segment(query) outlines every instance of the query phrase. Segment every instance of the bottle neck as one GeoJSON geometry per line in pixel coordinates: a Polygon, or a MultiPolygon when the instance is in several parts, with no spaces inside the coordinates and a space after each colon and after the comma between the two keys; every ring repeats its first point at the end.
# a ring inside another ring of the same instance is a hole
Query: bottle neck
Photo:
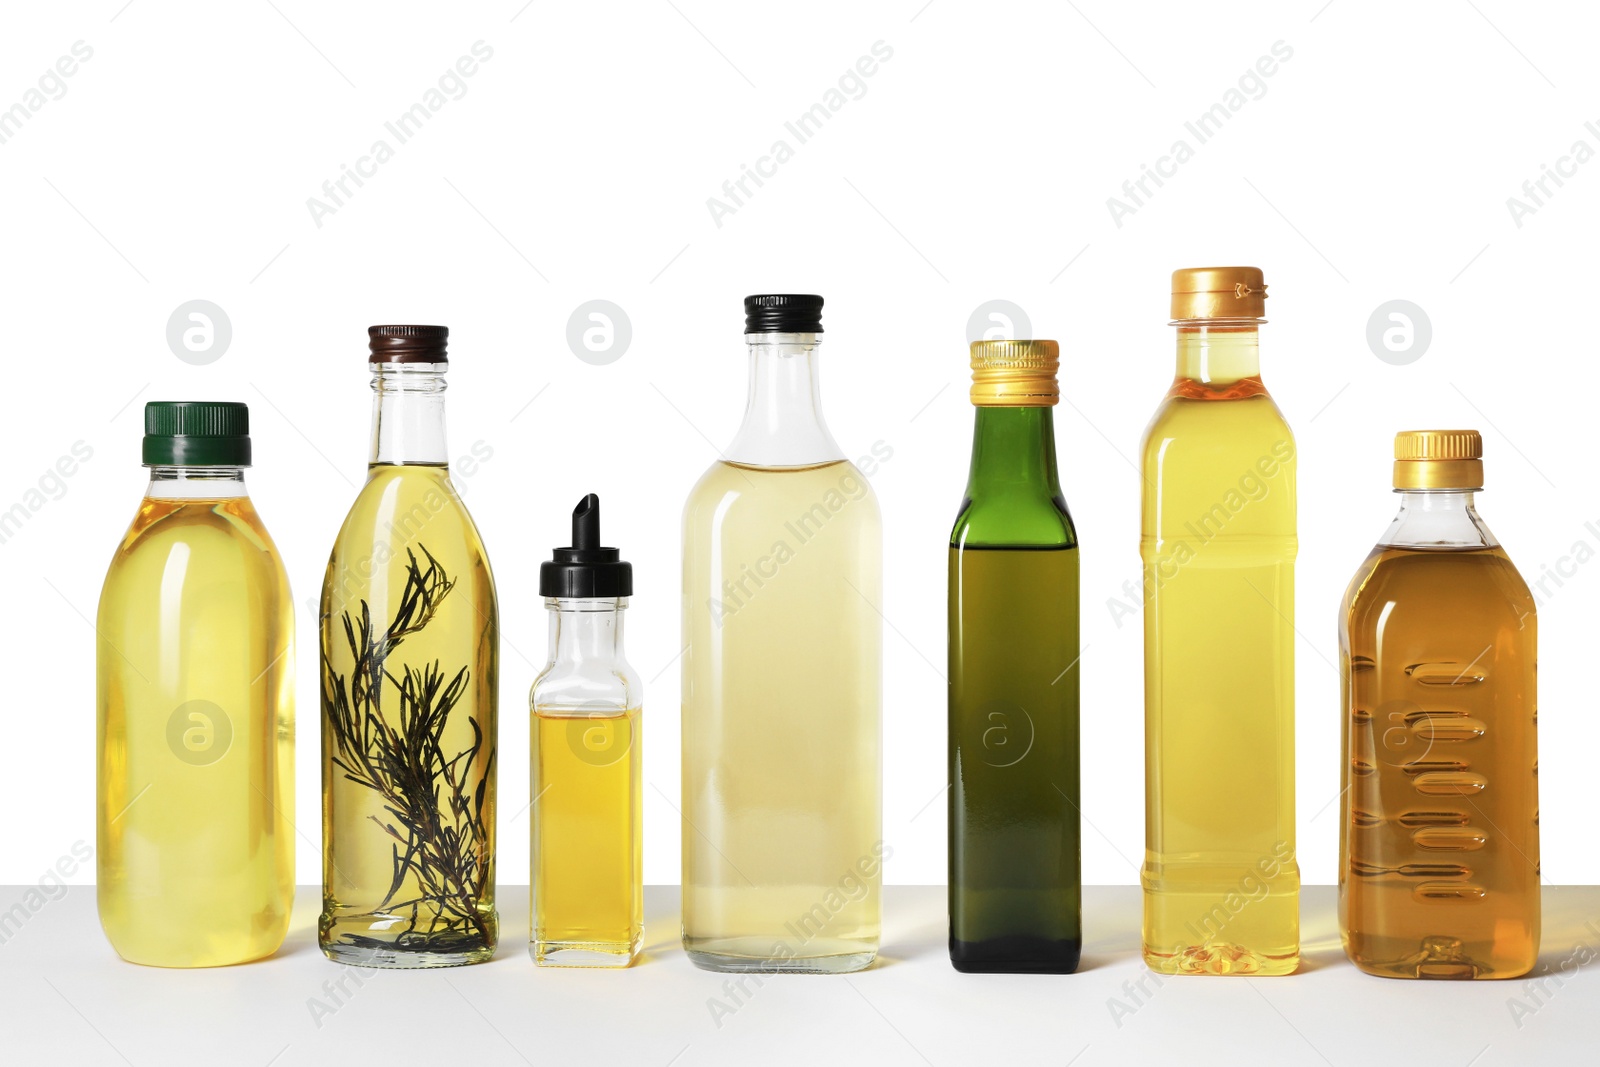
{"type": "Polygon", "coordinates": [[[976,408],[971,464],[966,495],[970,500],[998,491],[1006,493],[1032,493],[1052,498],[1060,494],[1053,426],[1053,413],[1050,407],[980,407],[976,408]]]}
{"type": "Polygon", "coordinates": [[[766,467],[802,467],[840,460],[845,457],[828,430],[822,416],[818,381],[817,350],[822,338],[815,333],[747,334],[750,370],[748,400],[741,427],[723,457],[730,462],[766,467]]]}
{"type": "Polygon", "coordinates": [[[446,363],[374,363],[372,386],[374,393],[370,463],[374,465],[448,465],[445,430],[444,403],[446,363]]]}
{"type": "Polygon", "coordinates": [[[548,655],[549,665],[573,665],[583,662],[618,663],[625,661],[623,642],[623,614],[629,598],[568,598],[546,597],[545,602],[550,617],[548,655]]]}
{"type": "Polygon", "coordinates": [[[155,466],[150,468],[150,481],[145,494],[148,499],[193,500],[235,498],[248,497],[242,466],[179,467],[175,466],[155,466]]]}
{"type": "Polygon", "coordinates": [[[1209,385],[1229,385],[1245,379],[1258,379],[1260,375],[1259,348],[1259,324],[1255,321],[1226,323],[1181,322],[1177,329],[1176,378],[1209,385]]]}
{"type": "Polygon", "coordinates": [[[1401,500],[1400,510],[1380,541],[1381,546],[1415,548],[1471,548],[1494,547],[1499,543],[1475,510],[1475,489],[1444,489],[1440,490],[1398,490],[1401,500]]]}

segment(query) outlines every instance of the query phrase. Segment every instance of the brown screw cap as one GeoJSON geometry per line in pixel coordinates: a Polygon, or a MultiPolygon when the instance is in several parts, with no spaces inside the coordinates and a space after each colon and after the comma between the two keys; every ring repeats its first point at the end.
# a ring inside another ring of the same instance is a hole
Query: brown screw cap
{"type": "Polygon", "coordinates": [[[374,325],[369,330],[370,363],[448,363],[447,350],[448,327],[436,325],[374,325]]]}

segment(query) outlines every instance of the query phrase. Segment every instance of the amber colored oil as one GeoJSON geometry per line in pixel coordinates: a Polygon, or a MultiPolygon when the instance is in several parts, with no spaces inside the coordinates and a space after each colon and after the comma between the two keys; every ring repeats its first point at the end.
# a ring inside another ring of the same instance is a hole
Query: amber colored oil
{"type": "MultiPolygon", "coordinates": [[[[1213,383],[1180,376],[1146,432],[1144,446],[1143,529],[1146,719],[1146,851],[1141,880],[1144,888],[1143,956],[1150,969],[1167,974],[1288,974],[1299,960],[1299,874],[1295,856],[1294,751],[1294,560],[1297,553],[1295,451],[1292,434],[1258,376],[1246,372],[1213,383]]],[[[1216,350],[1234,342],[1225,336],[1207,341],[1216,350]]],[[[1255,361],[1253,330],[1245,361],[1255,361]]]]}
{"type": "Polygon", "coordinates": [[[626,966],[636,957],[642,938],[642,815],[639,707],[613,715],[534,708],[532,850],[534,861],[533,951],[536,962],[552,965],[587,966],[626,966]]]}
{"type": "Polygon", "coordinates": [[[1342,803],[1340,909],[1346,952],[1364,972],[1391,977],[1508,978],[1526,974],[1535,964],[1540,942],[1535,681],[1536,625],[1532,595],[1504,552],[1497,547],[1417,549],[1379,546],[1350,585],[1341,614],[1345,677],[1343,742],[1349,786],[1342,803]]]}
{"type": "Polygon", "coordinates": [[[98,807],[98,902],[103,928],[118,954],[133,963],[171,967],[215,966],[249,961],[275,952],[286,934],[294,889],[293,834],[286,812],[293,807],[293,634],[289,586],[276,550],[247,496],[218,499],[145,499],[114,557],[99,604],[98,637],[101,770],[98,807]]]}

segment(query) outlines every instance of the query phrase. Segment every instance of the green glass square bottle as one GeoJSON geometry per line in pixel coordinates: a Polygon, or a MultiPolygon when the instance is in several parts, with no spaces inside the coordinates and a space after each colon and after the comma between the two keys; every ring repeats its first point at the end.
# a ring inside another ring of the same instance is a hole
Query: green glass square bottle
{"type": "Polygon", "coordinates": [[[950,538],[948,601],[949,908],[951,961],[963,972],[1072,973],[1078,966],[1081,948],[1081,822],[1079,812],[1079,562],[1077,534],[1059,485],[1051,409],[1058,401],[1058,345],[1048,340],[979,341],[971,344],[975,429],[969,484],[950,538]]]}

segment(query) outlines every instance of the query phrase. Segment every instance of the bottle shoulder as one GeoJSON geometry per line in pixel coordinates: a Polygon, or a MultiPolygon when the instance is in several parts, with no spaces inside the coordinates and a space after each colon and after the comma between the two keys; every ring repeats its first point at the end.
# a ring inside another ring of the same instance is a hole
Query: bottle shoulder
{"type": "Polygon", "coordinates": [[[836,460],[805,467],[759,467],[723,461],[712,464],[691,490],[684,506],[683,521],[685,531],[747,521],[763,523],[813,514],[872,524],[881,522],[880,505],[868,479],[851,460],[836,460]]]}
{"type": "Polygon", "coordinates": [[[416,585],[436,582],[445,588],[448,615],[462,618],[462,632],[493,632],[498,624],[498,599],[489,558],[476,526],[442,466],[386,465],[372,467],[334,541],[323,578],[320,610],[325,622],[368,602],[382,606],[416,585]]]}
{"type": "Polygon", "coordinates": [[[644,695],[643,684],[639,675],[623,656],[605,660],[587,659],[548,662],[536,677],[529,691],[530,709],[538,713],[577,716],[617,713],[641,708],[644,695]]]}
{"type": "Polygon", "coordinates": [[[144,498],[117,548],[117,556],[122,557],[135,553],[164,554],[176,545],[184,545],[187,551],[231,553],[242,547],[278,562],[277,547],[247,496],[213,499],[164,499],[144,498]]]}
{"type": "Polygon", "coordinates": [[[487,569],[490,563],[477,526],[444,466],[422,465],[386,465],[371,468],[367,482],[360,488],[341,526],[333,550],[333,557],[371,553],[376,544],[387,544],[391,553],[404,554],[404,548],[425,549],[436,556],[440,552],[463,553],[474,557],[474,564],[487,569]]]}
{"type": "Polygon", "coordinates": [[[1059,493],[1049,496],[1042,493],[1022,494],[999,492],[987,493],[980,490],[978,494],[964,496],[951,530],[949,541],[951,547],[1008,546],[1078,548],[1078,536],[1066,502],[1059,493]]]}
{"type": "Polygon", "coordinates": [[[247,496],[205,500],[161,499],[145,498],[113,555],[102,589],[102,606],[111,597],[154,602],[171,596],[192,581],[212,586],[233,585],[254,595],[290,597],[287,572],[274,542],[247,496]]]}
{"type": "Polygon", "coordinates": [[[1219,399],[1200,399],[1185,395],[1169,394],[1158,405],[1144,431],[1143,442],[1146,453],[1154,446],[1167,442],[1202,444],[1214,436],[1232,439],[1259,437],[1271,442],[1284,441],[1293,447],[1294,437],[1286,419],[1270,393],[1263,391],[1249,396],[1219,399]]]}
{"type": "Polygon", "coordinates": [[[1536,602],[1527,584],[1501,546],[1429,548],[1398,547],[1379,544],[1369,553],[1347,587],[1342,606],[1343,619],[1352,630],[1377,629],[1405,622],[1407,616],[1475,621],[1487,629],[1505,625],[1526,625],[1536,616],[1536,602]]]}

